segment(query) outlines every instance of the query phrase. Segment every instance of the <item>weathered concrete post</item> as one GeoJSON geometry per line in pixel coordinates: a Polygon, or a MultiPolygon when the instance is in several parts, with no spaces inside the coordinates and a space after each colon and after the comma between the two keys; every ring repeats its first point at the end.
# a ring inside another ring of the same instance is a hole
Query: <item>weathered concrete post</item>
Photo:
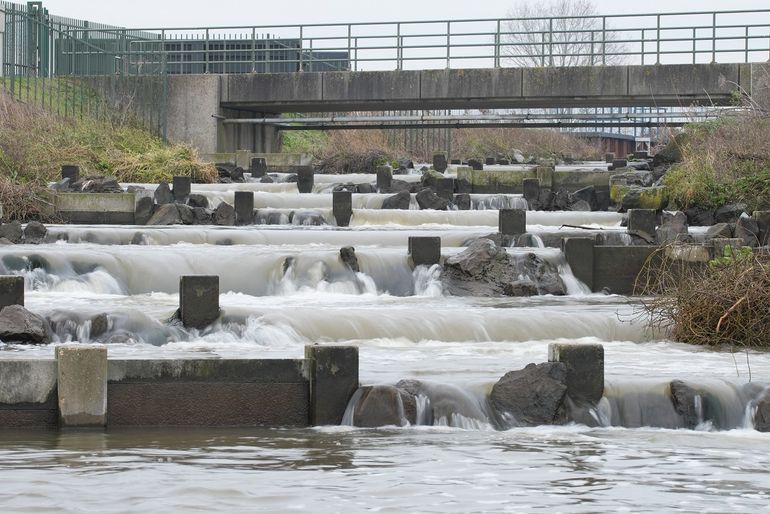
{"type": "Polygon", "coordinates": [[[540,165],[535,168],[536,177],[539,181],[541,187],[551,189],[553,189],[553,179],[555,172],[555,165],[540,165]]]}
{"type": "Polygon", "coordinates": [[[219,276],[195,275],[193,276],[181,276],[179,289],[180,299],[180,316],[183,326],[190,328],[202,329],[214,322],[220,316],[219,297],[219,276]]]}
{"type": "Polygon", "coordinates": [[[436,195],[449,201],[453,200],[455,189],[455,179],[451,178],[441,178],[437,179],[436,186],[436,195]]]}
{"type": "Polygon", "coordinates": [[[376,189],[381,192],[389,190],[392,186],[392,174],[393,170],[391,166],[387,165],[382,166],[378,166],[376,170],[376,189]]]}
{"type": "Polygon", "coordinates": [[[612,164],[615,159],[615,153],[613,152],[609,152],[605,153],[605,162],[608,164],[612,164]]]}
{"type": "Polygon", "coordinates": [[[173,186],[172,190],[175,202],[183,203],[190,194],[191,190],[191,177],[183,176],[173,176],[173,186]]]}
{"type": "Polygon", "coordinates": [[[249,170],[251,174],[252,178],[260,178],[265,176],[267,171],[267,167],[266,160],[260,157],[255,157],[251,159],[249,170]]]}
{"type": "Polygon", "coordinates": [[[752,216],[757,223],[759,230],[758,238],[759,242],[759,246],[767,246],[770,242],[770,211],[754,211],[752,216]]]}
{"type": "Polygon", "coordinates": [[[254,192],[250,191],[235,191],[234,196],[235,222],[236,225],[243,225],[252,224],[254,221],[254,192]]]}
{"type": "Polygon", "coordinates": [[[526,211],[522,209],[499,209],[499,220],[498,229],[501,234],[513,236],[517,236],[526,233],[526,211]]]}
{"type": "Polygon", "coordinates": [[[594,290],[593,280],[594,274],[594,259],[593,255],[595,242],[593,238],[564,238],[562,251],[563,250],[566,261],[575,277],[582,282],[592,291],[594,290]]]}
{"type": "Polygon", "coordinates": [[[657,223],[657,215],[655,209],[628,209],[628,217],[627,230],[629,233],[636,232],[640,232],[649,237],[654,237],[655,235],[657,223]]]}
{"type": "Polygon", "coordinates": [[[528,203],[531,209],[533,202],[539,200],[540,194],[540,180],[536,178],[525,178],[522,185],[523,189],[523,195],[525,199],[528,203]]]}
{"type": "Polygon", "coordinates": [[[472,206],[472,200],[470,194],[466,193],[459,193],[454,195],[453,199],[453,203],[457,206],[458,210],[470,210],[472,206]]]}
{"type": "Polygon", "coordinates": [[[408,238],[408,254],[412,261],[413,266],[425,265],[430,266],[440,263],[441,255],[441,237],[432,237],[412,236],[408,238]]]}
{"type": "Polygon", "coordinates": [[[333,207],[333,214],[338,227],[345,227],[349,226],[353,211],[352,208],[352,193],[348,191],[336,191],[332,193],[333,207]]]}
{"type": "Polygon", "coordinates": [[[613,169],[617,169],[626,168],[628,165],[628,161],[625,159],[614,159],[612,163],[612,167],[613,169]]]}
{"type": "Polygon", "coordinates": [[[3,275],[5,276],[0,276],[0,310],[8,306],[15,305],[24,305],[24,278],[20,276],[3,275]]]}
{"type": "Polygon", "coordinates": [[[78,165],[61,165],[61,175],[62,179],[70,179],[70,185],[79,180],[79,174],[80,170],[78,165]]]}
{"type": "Polygon", "coordinates": [[[307,194],[312,192],[314,184],[314,170],[312,166],[303,166],[298,169],[297,174],[297,185],[299,193],[307,194]]]}
{"type": "Polygon", "coordinates": [[[487,165],[495,165],[496,163],[496,158],[491,156],[489,156],[485,158],[485,160],[484,164],[487,165]]]}
{"type": "Polygon", "coordinates": [[[560,362],[565,364],[567,369],[566,383],[568,396],[574,401],[580,404],[595,404],[601,400],[604,392],[604,350],[602,344],[569,344],[551,343],[548,350],[549,354],[549,362],[560,362]]]}
{"type": "Polygon", "coordinates": [[[58,404],[61,424],[66,427],[103,427],[106,422],[107,400],[107,379],[108,373],[107,348],[103,345],[85,345],[79,344],[56,347],[58,404]]]}
{"type": "Polygon", "coordinates": [[[312,426],[331,425],[339,425],[343,418],[348,402],[359,386],[359,356],[357,347],[347,346],[330,346],[308,345],[305,349],[305,365],[309,381],[310,397],[309,421],[312,426]]]}

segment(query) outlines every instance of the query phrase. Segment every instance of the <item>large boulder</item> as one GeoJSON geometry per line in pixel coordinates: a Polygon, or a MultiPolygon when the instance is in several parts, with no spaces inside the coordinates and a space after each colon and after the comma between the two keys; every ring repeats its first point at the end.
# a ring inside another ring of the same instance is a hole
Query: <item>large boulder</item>
{"type": "Polygon", "coordinates": [[[684,210],[684,212],[687,217],[687,221],[690,226],[710,226],[714,224],[714,210],[698,206],[692,206],[684,210]]]}
{"type": "Polygon", "coordinates": [[[447,210],[449,206],[449,201],[436,195],[431,189],[426,188],[418,192],[416,196],[417,202],[421,209],[443,210],[447,210]]]}
{"type": "Polygon", "coordinates": [[[726,204],[718,208],[714,213],[714,219],[716,223],[736,223],[746,209],[746,205],[739,203],[729,203],[731,204],[726,204]]]}
{"type": "Polygon", "coordinates": [[[770,432],[770,395],[766,393],[757,401],[753,422],[755,429],[760,432],[770,432]]]}
{"type": "Polygon", "coordinates": [[[340,249],[340,258],[343,263],[346,267],[352,271],[356,272],[360,271],[359,265],[357,257],[355,253],[355,248],[351,246],[347,246],[340,249]]]}
{"type": "Polygon", "coordinates": [[[231,226],[235,225],[235,212],[234,207],[229,204],[225,202],[221,202],[214,211],[213,220],[215,225],[226,226],[231,226]]]}
{"type": "Polygon", "coordinates": [[[573,205],[571,210],[575,211],[580,210],[589,210],[594,211],[598,210],[598,201],[596,191],[594,186],[588,186],[578,190],[573,193],[572,194],[573,205]],[[573,203],[576,203],[581,200],[587,203],[590,209],[576,209],[573,203]]]}
{"type": "Polygon", "coordinates": [[[690,240],[688,232],[687,219],[686,215],[682,211],[668,212],[664,211],[662,217],[661,225],[656,229],[655,238],[656,243],[660,245],[681,242],[686,242],[690,240]]]}
{"type": "Polygon", "coordinates": [[[403,190],[394,195],[384,199],[382,205],[382,209],[395,209],[408,210],[410,206],[411,196],[408,190],[403,190]]]}
{"type": "Polygon", "coordinates": [[[155,211],[154,198],[146,196],[138,199],[135,205],[135,214],[134,216],[135,224],[140,225],[145,225],[152,217],[155,211]]]}
{"type": "Polygon", "coordinates": [[[353,414],[353,425],[360,427],[403,426],[416,423],[416,401],[414,396],[394,386],[365,386],[359,389],[360,396],[354,407],[353,414]]]}
{"type": "Polygon", "coordinates": [[[705,234],[705,240],[708,241],[712,239],[719,238],[733,238],[733,231],[731,226],[727,223],[718,223],[713,225],[708,228],[705,234]]]}
{"type": "Polygon", "coordinates": [[[758,246],[759,242],[759,226],[755,218],[743,214],[735,223],[734,237],[742,239],[745,246],[754,247],[758,246]]]}
{"type": "Polygon", "coordinates": [[[172,203],[164,203],[166,204],[159,205],[150,219],[146,223],[146,225],[170,225],[183,224],[183,221],[177,205],[172,203]]]}
{"type": "Polygon", "coordinates": [[[208,200],[204,195],[198,194],[193,193],[188,196],[186,203],[192,208],[208,208],[209,204],[208,200]]]}
{"type": "Polygon", "coordinates": [[[34,344],[50,343],[50,338],[45,319],[27,310],[23,306],[17,305],[12,305],[4,308],[0,312],[0,340],[7,343],[12,342],[34,344]]]}
{"type": "Polygon", "coordinates": [[[680,417],[684,428],[693,429],[702,421],[702,404],[698,406],[702,399],[700,392],[680,380],[674,380],[670,382],[670,391],[672,404],[675,410],[680,417]]]}
{"type": "Polygon", "coordinates": [[[508,372],[493,386],[489,399],[501,428],[505,429],[517,426],[531,426],[563,423],[566,418],[566,409],[564,404],[567,388],[566,382],[567,372],[566,365],[558,362],[549,362],[536,365],[532,363],[527,365],[524,369],[508,372]]]}
{"type": "Polygon", "coordinates": [[[37,221],[30,221],[25,227],[23,231],[24,238],[24,242],[28,244],[39,244],[43,242],[47,233],[47,228],[41,223],[37,221]]]}
{"type": "Polygon", "coordinates": [[[462,252],[447,259],[440,277],[446,291],[451,295],[464,296],[530,296],[540,294],[548,294],[561,295],[566,294],[566,288],[555,266],[533,253],[524,254],[514,257],[488,237],[475,240],[462,252]]]}

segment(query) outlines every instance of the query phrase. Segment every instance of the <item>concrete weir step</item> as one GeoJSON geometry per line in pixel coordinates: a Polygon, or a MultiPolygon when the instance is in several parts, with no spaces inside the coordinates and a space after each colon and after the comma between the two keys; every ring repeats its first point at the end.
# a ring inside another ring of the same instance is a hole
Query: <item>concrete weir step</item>
{"type": "Polygon", "coordinates": [[[221,426],[239,426],[298,427],[339,424],[342,420],[348,401],[359,386],[358,347],[310,345],[305,348],[305,359],[140,359],[118,360],[109,359],[107,346],[70,343],[55,348],[55,359],[0,359],[0,428],[60,428],[75,429],[127,426],[221,426]]]}

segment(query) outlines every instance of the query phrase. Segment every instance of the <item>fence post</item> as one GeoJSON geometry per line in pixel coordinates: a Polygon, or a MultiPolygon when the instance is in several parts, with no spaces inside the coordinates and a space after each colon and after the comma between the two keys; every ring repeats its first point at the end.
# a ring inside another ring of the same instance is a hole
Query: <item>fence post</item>
{"type": "Polygon", "coordinates": [[[496,23],[495,43],[494,54],[495,55],[494,66],[495,68],[499,68],[501,63],[501,50],[500,46],[501,42],[501,21],[499,18],[496,23]]]}
{"type": "Polygon", "coordinates": [[[656,37],[656,64],[660,64],[660,51],[661,29],[661,16],[659,13],[656,17],[657,22],[656,37]]]}
{"type": "Polygon", "coordinates": [[[446,50],[446,66],[448,70],[451,66],[451,53],[450,49],[451,41],[451,22],[447,20],[447,27],[446,50]]]}
{"type": "Polygon", "coordinates": [[[299,31],[299,56],[298,71],[303,71],[303,54],[304,36],[303,32],[304,27],[300,24],[299,31]]]}
{"type": "Polygon", "coordinates": [[[549,20],[549,64],[552,68],[554,66],[553,53],[553,18],[552,18],[550,19],[549,20]]]}
{"type": "Polygon", "coordinates": [[[712,16],[712,63],[716,63],[716,45],[717,13],[713,11],[712,16]]]}
{"type": "Polygon", "coordinates": [[[606,18],[604,15],[602,18],[602,64],[606,66],[606,18]]]}

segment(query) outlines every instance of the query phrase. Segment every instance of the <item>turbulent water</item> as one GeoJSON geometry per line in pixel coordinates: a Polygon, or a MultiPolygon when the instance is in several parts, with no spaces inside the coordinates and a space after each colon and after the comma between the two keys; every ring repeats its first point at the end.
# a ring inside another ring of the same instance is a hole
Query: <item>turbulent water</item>
{"type": "MultiPolygon", "coordinates": [[[[285,214],[271,219],[283,224],[248,227],[120,227],[52,226],[46,245],[0,247],[0,273],[25,276],[27,308],[52,320],[57,341],[109,341],[109,356],[127,358],[303,357],[304,344],[315,343],[359,346],[362,384],[392,384],[408,378],[421,380],[431,392],[417,407],[439,413],[430,426],[372,429],[321,427],[302,430],[110,430],[105,433],[0,432],[0,506],[3,512],[268,511],[314,510],[322,513],[352,510],[447,512],[540,511],[556,512],[641,511],[725,512],[764,509],[769,503],[770,436],[752,429],[752,402],[770,381],[770,355],[761,352],[733,353],[701,349],[670,341],[646,328],[638,302],[625,297],[590,294],[572,275],[559,249],[546,247],[553,236],[584,226],[583,233],[612,234],[623,242],[620,216],[614,213],[528,213],[529,246],[506,249],[514,256],[532,252],[558,267],[569,294],[563,297],[505,298],[451,298],[443,293],[438,267],[411,268],[405,251],[409,235],[441,236],[444,255],[457,254],[471,239],[496,231],[498,207],[516,206],[523,200],[515,195],[474,195],[472,211],[379,210],[386,194],[353,195],[355,210],[350,229],[336,228],[330,218],[331,192],[336,182],[370,182],[373,177],[316,177],[316,194],[299,195],[291,183],[196,186],[213,203],[232,200],[234,189],[255,190],[255,207],[285,214]],[[597,427],[576,425],[495,431],[486,414],[483,398],[493,383],[506,372],[546,360],[549,342],[603,343],[606,363],[606,395],[594,413],[597,427]],[[167,322],[178,306],[178,276],[186,274],[219,274],[223,319],[205,330],[187,330],[167,322]],[[675,377],[704,389],[720,412],[704,415],[696,430],[683,430],[664,388],[675,377]],[[349,271],[339,260],[340,246],[355,246],[361,272],[349,271]],[[305,226],[288,221],[302,210],[318,212],[328,225],[305,226]],[[108,333],[91,336],[92,317],[108,313],[108,333]]],[[[54,344],[34,347],[7,345],[0,347],[2,358],[53,357],[54,344]]]]}

